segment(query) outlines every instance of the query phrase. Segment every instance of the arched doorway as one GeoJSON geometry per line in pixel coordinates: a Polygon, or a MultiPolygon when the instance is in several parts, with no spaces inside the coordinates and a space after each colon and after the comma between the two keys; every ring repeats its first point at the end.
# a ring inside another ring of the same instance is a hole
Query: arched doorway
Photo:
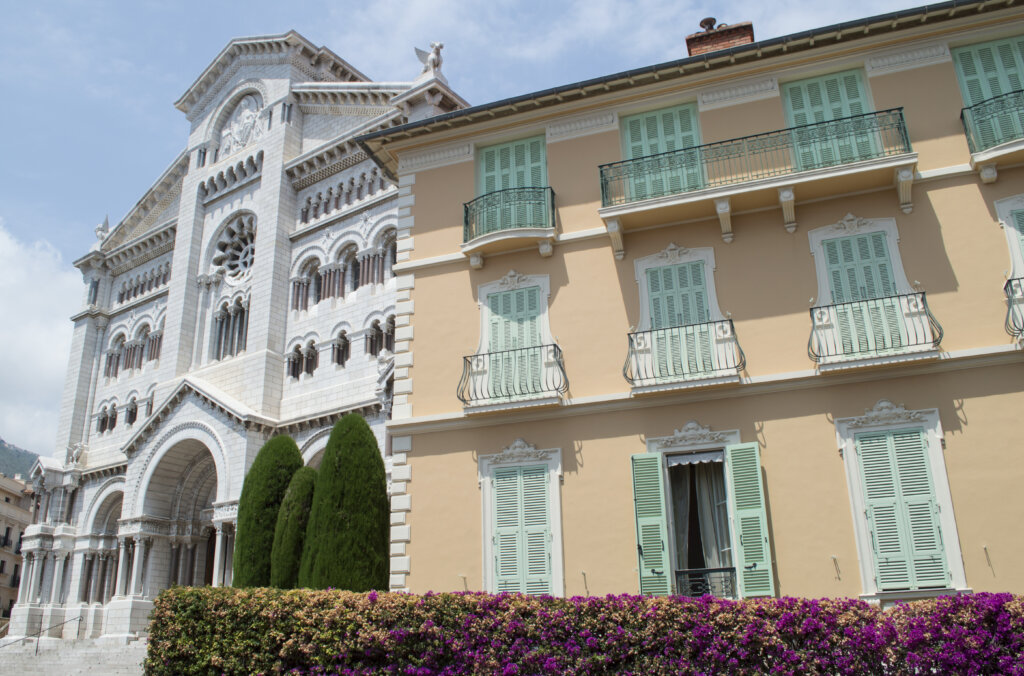
{"type": "Polygon", "coordinates": [[[230,584],[230,549],[233,545],[233,530],[229,524],[214,523],[214,503],[218,494],[218,472],[214,457],[207,445],[197,439],[184,439],[176,443],[160,456],[143,489],[138,533],[130,544],[131,577],[126,584],[129,594],[153,599],[162,589],[172,585],[230,584]]]}

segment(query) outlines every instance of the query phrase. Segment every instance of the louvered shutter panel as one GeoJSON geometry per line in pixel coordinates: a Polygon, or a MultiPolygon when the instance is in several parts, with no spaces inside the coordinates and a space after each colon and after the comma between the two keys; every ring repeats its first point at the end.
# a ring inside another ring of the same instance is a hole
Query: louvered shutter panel
{"type": "Polygon", "coordinates": [[[892,442],[901,497],[904,504],[909,536],[911,570],[915,588],[946,587],[949,581],[938,511],[927,452],[926,438],[923,430],[906,430],[892,433],[892,442]]]}
{"type": "Polygon", "coordinates": [[[647,277],[651,311],[652,335],[656,376],[673,376],[710,370],[712,364],[710,327],[696,325],[709,321],[708,296],[703,260],[689,263],[648,269],[647,277]]]}
{"type": "Polygon", "coordinates": [[[640,593],[646,595],[668,595],[671,589],[671,573],[669,559],[664,485],[661,454],[636,454],[631,456],[636,524],[640,593]]]}
{"type": "MultiPolygon", "coordinates": [[[[789,125],[793,127],[836,120],[870,112],[861,72],[854,70],[785,84],[783,98],[789,125]]],[[[795,163],[798,170],[804,170],[860,160],[873,156],[877,151],[875,137],[869,133],[856,133],[852,130],[827,130],[814,127],[794,130],[795,163]]]]}
{"type": "MultiPolygon", "coordinates": [[[[1019,38],[986,43],[952,50],[964,103],[969,108],[992,98],[1024,89],[1024,61],[1022,57],[1024,42],[1019,38]]],[[[988,148],[1022,136],[1022,112],[1005,111],[993,116],[989,113],[982,112],[980,118],[973,118],[975,134],[983,149],[988,148]]]]}
{"type": "Polygon", "coordinates": [[[1024,210],[1019,210],[1011,212],[1011,222],[1017,233],[1019,243],[1021,248],[1021,252],[1024,253],[1024,210]]]}
{"type": "Polygon", "coordinates": [[[643,199],[699,189],[703,186],[703,172],[697,147],[700,143],[700,139],[696,108],[694,104],[680,106],[648,112],[624,118],[623,122],[624,154],[627,159],[637,159],[670,152],[678,154],[659,160],[653,160],[643,173],[632,180],[633,199],[643,199]]]}
{"type": "Polygon", "coordinates": [[[873,543],[877,587],[882,591],[910,588],[911,582],[910,562],[906,551],[907,537],[900,514],[899,498],[895,478],[895,472],[889,434],[882,432],[856,436],[856,445],[861,467],[867,520],[873,543]]]}
{"type": "Polygon", "coordinates": [[[523,592],[523,568],[524,554],[522,544],[522,491],[520,471],[518,468],[499,468],[494,470],[492,480],[494,499],[494,532],[493,541],[495,588],[496,592],[523,592]]]}
{"type": "Polygon", "coordinates": [[[728,445],[725,450],[726,472],[729,483],[729,508],[733,526],[735,561],[740,597],[774,596],[774,584],[764,496],[761,477],[761,469],[758,443],[728,445]]]}
{"type": "Polygon", "coordinates": [[[525,553],[524,566],[524,592],[533,595],[553,593],[551,550],[551,531],[549,501],[549,488],[550,474],[546,466],[521,468],[523,504],[523,549],[525,553]]]}

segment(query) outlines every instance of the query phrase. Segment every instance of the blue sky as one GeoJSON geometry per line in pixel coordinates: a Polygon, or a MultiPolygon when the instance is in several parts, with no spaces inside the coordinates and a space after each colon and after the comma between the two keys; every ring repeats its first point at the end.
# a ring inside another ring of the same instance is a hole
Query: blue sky
{"type": "Polygon", "coordinates": [[[0,438],[45,455],[53,454],[57,414],[71,335],[69,316],[81,307],[81,278],[69,263],[86,252],[94,241],[93,229],[108,213],[114,226],[183,148],[189,128],[184,116],[172,105],[231,38],[297,31],[314,43],[327,46],[374,80],[410,81],[420,72],[412,47],[444,41],[444,71],[454,89],[476,104],[685,56],[685,35],[697,31],[700,18],[713,15],[721,22],[753,21],[757,40],[922,4],[866,0],[853,4],[836,0],[714,3],[673,0],[565,0],[556,3],[527,0],[376,0],[372,2],[280,0],[252,2],[113,0],[23,2],[0,0],[0,318],[0,438]]]}

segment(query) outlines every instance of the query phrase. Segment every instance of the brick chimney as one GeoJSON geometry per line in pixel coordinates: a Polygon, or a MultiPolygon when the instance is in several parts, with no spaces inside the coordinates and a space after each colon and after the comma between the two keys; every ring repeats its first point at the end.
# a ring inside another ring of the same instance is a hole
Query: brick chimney
{"type": "Polygon", "coordinates": [[[753,27],[751,22],[744,22],[730,25],[720,24],[716,27],[716,19],[711,16],[700,21],[700,26],[705,30],[686,36],[686,43],[689,55],[693,56],[737,46],[752,43],[754,39],[753,27]]]}

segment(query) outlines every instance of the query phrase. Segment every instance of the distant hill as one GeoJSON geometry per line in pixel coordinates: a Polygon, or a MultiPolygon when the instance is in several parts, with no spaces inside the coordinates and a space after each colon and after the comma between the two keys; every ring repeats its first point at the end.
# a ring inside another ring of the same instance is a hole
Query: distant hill
{"type": "Polygon", "coordinates": [[[8,443],[0,437],[0,472],[10,477],[20,474],[27,476],[38,455],[8,443]]]}

